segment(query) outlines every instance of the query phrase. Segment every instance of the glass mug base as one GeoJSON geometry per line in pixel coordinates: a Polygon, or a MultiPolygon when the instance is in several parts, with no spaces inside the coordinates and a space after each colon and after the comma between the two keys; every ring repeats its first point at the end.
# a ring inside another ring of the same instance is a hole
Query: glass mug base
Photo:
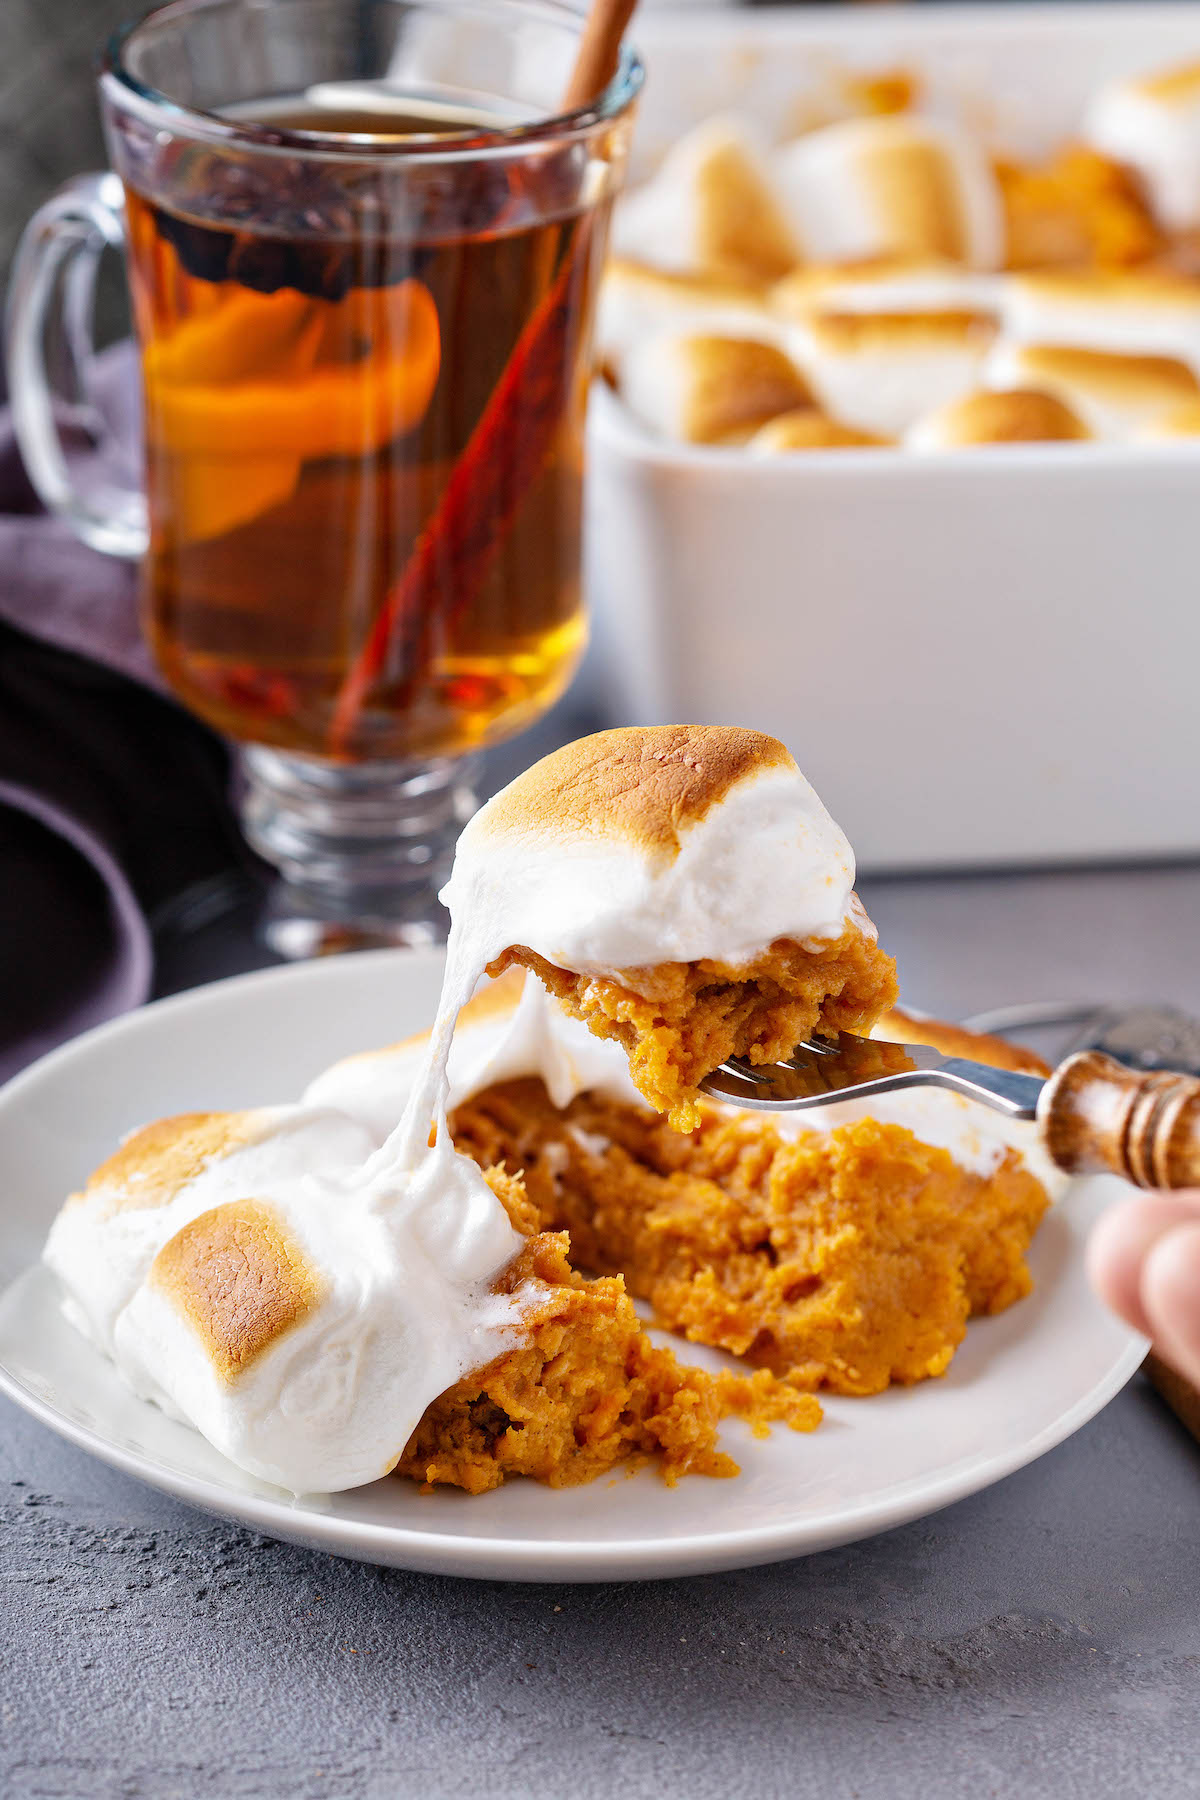
{"type": "Polygon", "coordinates": [[[423,947],[445,942],[449,920],[436,895],[449,875],[457,836],[479,803],[472,784],[479,766],[477,757],[443,758],[423,764],[378,762],[344,767],[253,745],[242,749],[241,823],[250,845],[279,871],[280,879],[270,894],[260,930],[270,949],[287,960],[340,951],[393,946],[423,947]]]}

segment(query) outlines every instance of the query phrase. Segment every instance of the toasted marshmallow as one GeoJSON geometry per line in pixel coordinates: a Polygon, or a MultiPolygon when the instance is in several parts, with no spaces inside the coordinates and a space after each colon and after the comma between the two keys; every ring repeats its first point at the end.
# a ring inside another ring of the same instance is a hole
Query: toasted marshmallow
{"type": "Polygon", "coordinates": [[[1054,394],[1032,390],[1007,390],[980,389],[959,397],[922,418],[906,435],[905,446],[920,453],[1006,443],[1081,441],[1091,436],[1082,419],[1054,394]]]}
{"type": "Polygon", "coordinates": [[[600,362],[619,378],[625,354],[636,344],[665,331],[682,331],[722,337],[770,341],[777,329],[759,287],[716,277],[699,277],[674,274],[616,259],[608,263],[600,290],[597,317],[597,338],[600,362]]]}
{"type": "MultiPolygon", "coordinates": [[[[642,1109],[646,1104],[631,1080],[626,1054],[615,1041],[599,1039],[552,1000],[540,982],[516,966],[478,992],[458,1014],[448,1062],[448,1112],[496,1083],[537,1075],[543,1080],[554,1103],[563,1109],[581,1092],[595,1092],[642,1109]]],[[[311,1083],[304,1098],[305,1105],[339,1109],[382,1138],[394,1130],[418,1076],[429,1036],[426,1032],[383,1050],[350,1056],[331,1066],[311,1083]]]]}
{"type": "Polygon", "coordinates": [[[695,726],[610,730],[579,740],[533,766],[477,813],[460,836],[453,872],[442,897],[454,916],[476,920],[485,963],[512,945],[524,946],[557,966],[580,972],[603,972],[706,958],[741,967],[776,939],[836,939],[850,926],[873,931],[853,896],[854,860],[850,846],[782,744],[755,731],[695,726]]]}
{"type": "Polygon", "coordinates": [[[1200,372],[1200,282],[1182,274],[1157,270],[1042,272],[1013,275],[1006,285],[1004,308],[1005,334],[1018,344],[1064,345],[1129,354],[1179,358],[1200,372]]]}
{"type": "Polygon", "coordinates": [[[714,444],[754,428],[778,413],[811,403],[810,387],[783,350],[772,344],[746,339],[667,333],[648,338],[628,351],[620,367],[620,395],[633,414],[650,429],[672,440],[700,444],[714,444]]]}
{"type": "Polygon", "coordinates": [[[1086,115],[1084,135],[1093,146],[1136,171],[1143,181],[1159,221],[1171,231],[1186,231],[1200,226],[1200,63],[1193,63],[1153,76],[1114,82],[1094,96],[1086,115]]]}
{"type": "Polygon", "coordinates": [[[802,320],[815,310],[902,312],[985,311],[998,313],[1002,305],[1004,276],[970,270],[942,258],[906,259],[887,258],[846,265],[808,265],[797,269],[772,286],[767,296],[768,310],[782,320],[802,320]]]}
{"type": "MultiPolygon", "coordinates": [[[[555,1004],[535,978],[511,969],[459,1014],[450,1065],[451,1108],[459,1106],[498,1082],[540,1077],[554,1105],[564,1110],[579,1093],[592,1092],[645,1112],[645,1102],[630,1080],[625,1053],[613,1039],[601,1040],[555,1004]]],[[[801,1113],[775,1115],[771,1123],[786,1136],[827,1133],[865,1117],[902,1125],[924,1142],[948,1150],[961,1166],[982,1176],[991,1174],[1011,1152],[1054,1194],[1065,1184],[1039,1145],[1036,1125],[1011,1120],[945,1090],[923,1089],[838,1103],[801,1113]]],[[[337,1107],[382,1136],[393,1128],[419,1076],[425,1039],[417,1037],[392,1047],[344,1059],[326,1070],[309,1088],[304,1103],[337,1107]]],[[[877,1034],[889,1036],[889,1020],[884,1017],[877,1034]]],[[[719,1110],[737,1116],[739,1109],[723,1105],[719,1110]]]]}
{"type": "Polygon", "coordinates": [[[1190,401],[1200,400],[1200,382],[1191,368],[1179,359],[1145,355],[1141,356],[1056,345],[1016,345],[1000,343],[985,368],[988,385],[1002,389],[1033,389],[1059,397],[1089,428],[1091,434],[1101,439],[1125,440],[1150,420],[1190,401]]]}
{"type": "Polygon", "coordinates": [[[249,1473],[297,1493],[335,1491],[376,1479],[394,1466],[427,1405],[465,1373],[492,1360],[514,1341],[523,1300],[493,1293],[490,1284],[523,1243],[476,1166],[445,1145],[400,1161],[363,1122],[326,1108],[286,1107],[246,1113],[195,1115],[160,1122],[134,1135],[61,1210],[43,1253],[63,1286],[67,1316],[110,1356],[134,1391],[191,1422],[216,1448],[249,1473]]]}
{"type": "Polygon", "coordinates": [[[657,268],[685,273],[707,273],[753,281],[775,280],[800,260],[799,246],[777,199],[765,160],[735,120],[714,117],[675,143],[650,181],[626,195],[615,211],[611,242],[616,255],[657,268]]]}
{"type": "Polygon", "coordinates": [[[848,120],[800,138],[777,152],[771,168],[805,259],[823,263],[851,262],[873,258],[944,258],[976,269],[994,269],[1004,262],[1004,220],[999,187],[982,147],[958,129],[908,114],[848,120]]]}
{"type": "Polygon", "coordinates": [[[1164,413],[1146,421],[1135,434],[1135,441],[1146,443],[1193,442],[1200,437],[1200,400],[1191,400],[1172,407],[1164,413]]]}
{"type": "Polygon", "coordinates": [[[996,331],[995,320],[987,313],[966,311],[938,313],[817,312],[791,328],[787,342],[799,366],[803,369],[825,413],[864,432],[889,437],[900,436],[918,417],[976,385],[996,331]]]}
{"type": "Polygon", "coordinates": [[[69,1299],[67,1311],[79,1328],[111,1355],[117,1319],[146,1275],[157,1252],[177,1228],[204,1211],[235,1198],[258,1193],[274,1181],[302,1176],[308,1169],[365,1160],[379,1144],[352,1121],[334,1112],[289,1106],[220,1114],[183,1115],[132,1132],[120,1149],[92,1174],[85,1188],[67,1201],[50,1231],[45,1258],[61,1277],[69,1299]]]}
{"type": "Polygon", "coordinates": [[[885,446],[894,441],[849,426],[813,408],[786,412],[769,421],[750,437],[746,446],[751,455],[762,456],[804,451],[885,446]]]}

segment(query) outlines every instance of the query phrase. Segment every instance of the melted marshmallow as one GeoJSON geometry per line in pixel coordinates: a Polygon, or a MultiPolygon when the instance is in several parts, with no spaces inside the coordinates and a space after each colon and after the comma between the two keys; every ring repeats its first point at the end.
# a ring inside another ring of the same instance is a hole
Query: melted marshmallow
{"type": "Polygon", "coordinates": [[[766,164],[753,138],[736,119],[719,117],[705,121],[673,144],[650,181],[626,194],[614,213],[611,245],[616,256],[655,268],[687,274],[709,273],[760,281],[777,278],[800,261],[800,252],[780,205],[766,164]]]}
{"type": "MultiPolygon", "coordinates": [[[[518,1002],[468,1015],[460,1022],[450,1063],[451,1110],[498,1082],[540,1076],[555,1106],[562,1110],[579,1094],[589,1091],[645,1112],[645,1102],[631,1082],[624,1053],[614,1041],[597,1039],[583,1023],[565,1015],[533,977],[527,976],[518,1002]]],[[[1065,1181],[1040,1148],[1035,1124],[1011,1120],[947,1090],[917,1089],[772,1116],[768,1122],[787,1136],[827,1132],[865,1118],[906,1127],[925,1143],[947,1150],[962,1168],[985,1177],[995,1171],[1011,1149],[1053,1195],[1065,1181]]],[[[305,1094],[305,1104],[335,1107],[377,1133],[392,1127],[419,1076],[422,1040],[412,1041],[338,1062],[316,1078],[305,1094]]],[[[762,1113],[744,1112],[745,1117],[763,1121],[762,1113]]]]}
{"type": "Polygon", "coordinates": [[[978,269],[996,268],[1003,263],[1005,245],[1003,211],[998,186],[983,149],[965,133],[950,125],[905,114],[847,120],[804,135],[776,153],[771,170],[808,261],[836,263],[888,257],[911,258],[940,257],[978,269]]]}
{"type": "Polygon", "coordinates": [[[818,312],[790,327],[788,346],[829,415],[857,429],[886,437],[900,436],[930,409],[951,402],[977,383],[996,331],[991,314],[974,312],[924,313],[913,310],[891,314],[858,310],[842,314],[818,312]]]}
{"type": "Polygon", "coordinates": [[[670,961],[710,959],[738,966],[746,963],[778,937],[806,940],[838,938],[850,921],[862,927],[862,908],[850,906],[856,865],[850,845],[800,771],[791,764],[764,767],[739,780],[697,820],[680,827],[678,854],[659,858],[630,838],[593,832],[563,833],[552,818],[494,828],[496,801],[477,812],[460,837],[451,878],[441,897],[456,920],[469,921],[476,948],[477,973],[510,944],[527,947],[556,965],[580,972],[600,973],[670,961]]]}
{"type": "Polygon", "coordinates": [[[1087,440],[1091,435],[1084,421],[1058,395],[1032,388],[992,388],[972,390],[919,419],[903,439],[908,450],[925,453],[1001,444],[1062,442],[1087,440]]]}
{"type": "Polygon", "coordinates": [[[727,337],[702,333],[666,331],[655,334],[628,350],[620,367],[619,387],[622,399],[640,423],[663,436],[681,442],[714,443],[741,431],[752,431],[776,415],[813,404],[811,389],[784,351],[772,343],[754,340],[747,335],[727,337]]]}
{"type": "Polygon", "coordinates": [[[664,331],[690,332],[720,337],[771,341],[777,330],[758,290],[748,284],[672,274],[613,258],[606,269],[597,304],[596,336],[600,361],[620,378],[625,358],[639,343],[664,331]]]}
{"type": "Polygon", "coordinates": [[[997,388],[1035,388],[1054,396],[1071,408],[1096,438],[1125,442],[1141,428],[1176,407],[1200,400],[1200,382],[1191,367],[1180,359],[1148,355],[1140,356],[1051,345],[1024,345],[1003,343],[991,355],[984,372],[986,385],[997,388]]]}
{"type": "Polygon", "coordinates": [[[51,1226],[43,1258],[58,1274],[66,1293],[65,1309],[78,1328],[109,1354],[114,1354],[116,1325],[163,1245],[184,1225],[213,1208],[248,1197],[260,1197],[278,1183],[300,1177],[312,1168],[352,1167],[372,1154],[386,1132],[376,1135],[352,1117],[321,1107],[280,1106],[229,1116],[230,1148],[214,1154],[157,1205],[144,1191],[150,1171],[131,1171],[103,1180],[94,1178],[84,1193],[71,1197],[51,1226]]]}
{"type": "Polygon", "coordinates": [[[1002,308],[1006,276],[968,269],[945,258],[901,259],[892,258],[851,265],[803,266],[774,284],[768,295],[768,307],[778,320],[804,320],[812,311],[906,313],[973,311],[999,313],[1002,308]]]}
{"type": "Polygon", "coordinates": [[[492,1284],[524,1243],[473,1161],[455,1152],[444,1122],[446,1032],[436,1030],[420,1058],[408,1108],[389,1137],[333,1109],[306,1106],[230,1116],[232,1138],[147,1205],[146,1179],[162,1178],[164,1157],[111,1188],[100,1182],[67,1203],[51,1231],[44,1256],[63,1284],[69,1317],[110,1355],[134,1390],[188,1421],[244,1471],[297,1493],[337,1491],[377,1479],[393,1468],[427,1406],[461,1377],[512,1347],[526,1298],[496,1294],[492,1284]],[[282,1318],[245,1355],[238,1326],[262,1317],[261,1302],[251,1295],[238,1315],[237,1269],[258,1256],[264,1288],[274,1290],[282,1318]],[[186,1252],[189,1235],[195,1240],[195,1270],[167,1279],[186,1252]],[[435,1144],[428,1146],[430,1116],[440,1123],[435,1144]]]}
{"type": "Polygon", "coordinates": [[[430,1157],[400,1181],[392,1174],[372,1184],[327,1173],[272,1187],[269,1197],[319,1274],[323,1290],[317,1309],[289,1329],[230,1386],[214,1367],[199,1337],[166,1295],[148,1283],[138,1289],[116,1325],[116,1360],[136,1390],[177,1410],[231,1460],[260,1477],[297,1492],[334,1491],[380,1478],[394,1466],[427,1406],[465,1373],[490,1361],[513,1342],[520,1304],[489,1291],[488,1282],[516,1253],[521,1242],[494,1197],[463,1157],[430,1157]]]}
{"type": "Polygon", "coordinates": [[[523,1298],[495,1294],[490,1284],[523,1244],[476,1166],[443,1139],[437,1150],[399,1156],[406,1133],[378,1150],[379,1133],[332,1109],[304,1107],[265,1112],[257,1141],[213,1156],[161,1206],[138,1207],[135,1193],[94,1189],[68,1203],[52,1229],[44,1256],[64,1284],[68,1316],[111,1356],[133,1390],[193,1424],[217,1449],[250,1474],[297,1493],[336,1491],[374,1480],[391,1470],[428,1405],[469,1370],[485,1365],[513,1343],[523,1298]],[[202,1256],[213,1257],[224,1217],[254,1223],[264,1212],[289,1243],[289,1257],[263,1263],[267,1283],[299,1266],[316,1300],[232,1372],[216,1353],[206,1326],[218,1326],[225,1297],[206,1292],[199,1320],[154,1262],[189,1225],[200,1237],[202,1256]]]}
{"type": "Polygon", "coordinates": [[[1200,373],[1200,282],[1186,276],[1149,269],[1109,271],[1037,271],[1011,276],[1004,290],[1004,333],[1011,342],[1023,345],[1064,346],[1130,355],[1178,358],[1200,373]]]}
{"type": "MultiPolygon", "coordinates": [[[[583,1023],[566,1015],[536,979],[528,975],[520,987],[519,998],[499,1008],[467,1012],[456,1029],[448,1065],[448,1111],[499,1082],[539,1075],[555,1106],[564,1110],[577,1095],[589,1091],[645,1110],[645,1102],[632,1082],[624,1053],[614,1041],[596,1038],[583,1023]]],[[[336,1109],[381,1137],[394,1128],[417,1079],[424,1055],[424,1038],[414,1038],[394,1046],[341,1059],[313,1080],[303,1097],[305,1105],[336,1109]]],[[[509,975],[504,980],[520,986],[519,979],[509,975]]]]}

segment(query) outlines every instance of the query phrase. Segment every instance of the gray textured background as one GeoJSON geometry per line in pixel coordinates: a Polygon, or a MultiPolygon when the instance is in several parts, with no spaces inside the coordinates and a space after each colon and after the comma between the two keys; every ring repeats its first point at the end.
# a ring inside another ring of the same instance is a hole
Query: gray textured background
{"type": "Polygon", "coordinates": [[[0,0],[0,269],[7,271],[16,238],[26,218],[57,184],[71,174],[102,166],[105,161],[93,89],[96,53],[114,27],[125,18],[144,9],[134,0],[0,0]]]}
{"type": "Polygon", "coordinates": [[[1129,1392],[1071,1444],[981,1497],[872,1543],[768,1569],[677,1582],[586,1587],[473,1584],[335,1562],[200,1516],[108,1472],[0,1405],[3,1633],[0,1787],[8,1800],[448,1800],[479,1794],[490,1800],[792,1800],[963,1800],[1195,1800],[1200,1736],[1200,1456],[1147,1392],[1129,1392]]]}

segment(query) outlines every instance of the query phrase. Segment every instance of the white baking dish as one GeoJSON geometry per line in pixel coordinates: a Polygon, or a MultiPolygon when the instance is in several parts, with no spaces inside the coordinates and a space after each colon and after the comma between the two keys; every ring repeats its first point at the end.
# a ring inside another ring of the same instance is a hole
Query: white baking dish
{"type": "MultiPolygon", "coordinates": [[[[737,450],[683,448],[650,438],[601,390],[592,411],[588,571],[600,676],[610,710],[630,722],[743,722],[784,737],[856,845],[862,867],[896,869],[1200,853],[1200,446],[1026,445],[927,455],[866,449],[751,461],[737,450]]],[[[645,172],[680,131],[719,110],[736,109],[781,134],[798,95],[855,68],[904,66],[999,145],[1021,154],[1045,150],[1069,133],[1093,89],[1112,76],[1200,57],[1200,6],[1182,4],[877,10],[651,14],[638,30],[650,72],[638,129],[637,172],[645,172]]]]}

